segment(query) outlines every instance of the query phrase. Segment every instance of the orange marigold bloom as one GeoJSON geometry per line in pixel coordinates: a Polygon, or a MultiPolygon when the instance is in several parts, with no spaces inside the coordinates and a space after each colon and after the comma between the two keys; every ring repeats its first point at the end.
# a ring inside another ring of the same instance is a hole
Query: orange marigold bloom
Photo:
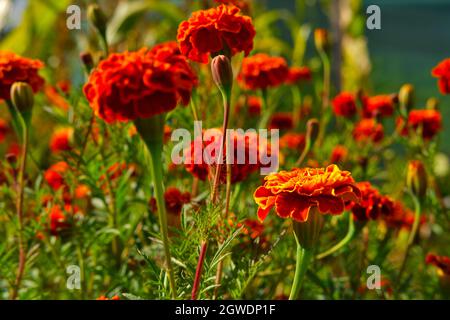
{"type": "Polygon", "coordinates": [[[0,99],[6,100],[10,100],[10,90],[13,83],[18,82],[25,82],[29,84],[33,90],[33,92],[39,91],[42,87],[44,83],[44,79],[38,75],[39,69],[43,68],[44,64],[39,60],[34,60],[25,58],[8,51],[0,51],[0,99]]]}
{"type": "Polygon", "coordinates": [[[53,165],[44,173],[44,177],[47,182],[52,189],[56,191],[60,189],[61,187],[65,186],[65,183],[64,179],[62,175],[69,169],[69,164],[68,166],[67,162],[62,161],[53,165]]]}
{"type": "Polygon", "coordinates": [[[215,2],[227,5],[233,5],[239,8],[243,11],[246,12],[248,12],[250,8],[250,3],[249,5],[248,0],[215,0],[215,2]]]}
{"type": "Polygon", "coordinates": [[[311,70],[307,67],[290,67],[288,73],[286,80],[286,84],[295,84],[301,81],[309,81],[312,79],[312,75],[311,70]]]}
{"type": "Polygon", "coordinates": [[[358,123],[357,123],[353,131],[353,136],[356,142],[363,142],[365,143],[371,141],[377,143],[381,141],[384,137],[384,130],[383,126],[374,119],[363,119],[358,123]]]}
{"type": "Polygon", "coordinates": [[[299,222],[304,222],[308,220],[309,213],[312,208],[317,208],[320,213],[338,215],[344,211],[346,201],[357,201],[361,198],[361,194],[349,171],[342,171],[335,165],[331,165],[325,168],[320,168],[316,169],[312,168],[293,169],[292,171],[283,171],[268,175],[265,179],[264,185],[257,188],[254,194],[254,200],[259,206],[257,214],[261,222],[264,220],[272,208],[275,207],[276,213],[283,218],[291,218],[299,222]]]}
{"type": "Polygon", "coordinates": [[[353,117],[357,113],[357,109],[355,97],[352,93],[346,92],[342,92],[334,98],[332,102],[333,108],[334,113],[338,116],[349,118],[353,117]]]}
{"type": "Polygon", "coordinates": [[[337,163],[344,162],[347,158],[348,154],[348,150],[345,146],[341,145],[336,145],[332,151],[330,159],[331,164],[332,163],[337,163]]]}
{"type": "Polygon", "coordinates": [[[445,95],[450,93],[450,58],[448,58],[439,63],[432,71],[432,75],[437,78],[438,78],[438,82],[439,88],[441,93],[445,95]]]}
{"type": "Polygon", "coordinates": [[[247,99],[247,104],[248,112],[250,115],[259,116],[261,113],[262,105],[262,101],[260,97],[256,96],[249,96],[247,99]]]}
{"type": "Polygon", "coordinates": [[[376,116],[388,117],[393,115],[394,111],[394,100],[392,96],[388,95],[380,95],[372,97],[363,97],[363,116],[367,118],[378,117],[376,116]]]}
{"type": "Polygon", "coordinates": [[[49,230],[52,235],[57,235],[62,231],[70,227],[70,225],[67,220],[67,218],[60,206],[56,205],[51,208],[49,215],[50,226],[50,230],[49,230]]]}
{"type": "Polygon", "coordinates": [[[289,132],[285,134],[280,138],[279,144],[281,148],[286,148],[298,151],[302,151],[304,148],[306,143],[306,139],[305,134],[290,132],[289,132]]]}
{"type": "Polygon", "coordinates": [[[269,129],[289,130],[294,128],[294,122],[293,118],[292,113],[288,112],[279,112],[272,115],[269,125],[269,129]]]}
{"type": "Polygon", "coordinates": [[[426,109],[422,110],[412,110],[408,117],[408,121],[406,126],[404,125],[404,121],[401,117],[397,121],[397,128],[401,130],[401,134],[408,137],[408,131],[412,129],[412,130],[416,131],[421,130],[422,137],[427,140],[431,140],[441,131],[442,127],[442,114],[437,110],[433,110],[426,109]]]}
{"type": "Polygon", "coordinates": [[[440,256],[433,254],[428,254],[426,257],[426,263],[429,264],[433,265],[441,270],[445,275],[449,275],[450,277],[450,257],[444,256],[440,256]]]}
{"type": "Polygon", "coordinates": [[[252,90],[261,89],[265,89],[269,87],[275,87],[284,83],[287,78],[289,70],[286,60],[281,57],[272,57],[263,53],[258,53],[243,60],[241,70],[238,76],[238,81],[245,87],[252,90]]]}
{"type": "Polygon", "coordinates": [[[82,199],[86,198],[91,194],[91,190],[90,190],[89,186],[82,184],[80,185],[78,185],[75,190],[75,198],[78,199],[82,199]]]}
{"type": "Polygon", "coordinates": [[[9,131],[9,127],[7,122],[4,119],[0,118],[0,143],[4,141],[6,136],[9,131]]]}
{"type": "Polygon", "coordinates": [[[247,56],[253,48],[253,40],[256,33],[250,17],[241,15],[239,7],[224,5],[218,7],[194,12],[188,20],[184,21],[179,25],[177,38],[181,52],[191,60],[202,63],[208,63],[209,56],[224,52],[232,56],[243,51],[247,56]]]}
{"type": "Polygon", "coordinates": [[[57,130],[56,130],[53,134],[50,140],[50,150],[55,153],[57,153],[63,151],[68,151],[72,149],[71,145],[73,138],[73,132],[74,132],[73,128],[62,128],[57,130]]]}
{"type": "Polygon", "coordinates": [[[389,197],[381,195],[378,190],[373,187],[370,182],[361,182],[356,184],[361,192],[361,201],[358,203],[350,203],[348,207],[352,211],[354,219],[358,221],[363,221],[374,220],[382,216],[389,216],[394,213],[395,207],[395,203],[389,197]]]}
{"type": "Polygon", "coordinates": [[[107,122],[123,121],[134,120],[138,118],[147,118],[173,110],[179,102],[185,105],[189,102],[193,87],[197,85],[197,78],[184,56],[180,54],[175,41],[158,45],[150,50],[144,48],[136,52],[127,52],[119,54],[111,54],[107,59],[103,60],[91,74],[88,81],[83,90],[87,99],[97,115],[107,122]]]}

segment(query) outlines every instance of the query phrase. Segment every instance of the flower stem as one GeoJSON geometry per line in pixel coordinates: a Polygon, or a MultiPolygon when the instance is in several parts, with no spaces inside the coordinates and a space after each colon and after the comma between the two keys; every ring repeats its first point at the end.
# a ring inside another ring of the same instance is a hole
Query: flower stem
{"type": "Polygon", "coordinates": [[[261,119],[259,124],[259,128],[263,129],[267,128],[268,122],[274,111],[275,105],[274,103],[273,106],[269,108],[268,98],[267,89],[262,89],[261,93],[262,99],[262,113],[263,115],[261,119]]]}
{"type": "Polygon", "coordinates": [[[329,103],[330,94],[331,80],[331,72],[330,61],[327,53],[320,49],[319,53],[323,66],[323,84],[321,114],[319,133],[318,140],[318,146],[322,145],[325,137],[327,122],[327,118],[326,113],[329,103]]]}
{"type": "Polygon", "coordinates": [[[347,233],[345,237],[338,243],[337,244],[326,251],[316,256],[316,259],[322,259],[330,255],[347,245],[353,237],[355,232],[355,230],[353,218],[351,214],[349,214],[349,224],[347,233]]]}
{"type": "Polygon", "coordinates": [[[299,299],[303,281],[305,277],[308,267],[313,257],[313,253],[312,249],[302,248],[297,242],[297,244],[296,268],[290,296],[288,300],[297,300],[299,299]]]}
{"type": "Polygon", "coordinates": [[[206,254],[208,243],[205,239],[204,241],[202,241],[200,249],[200,253],[196,270],[193,286],[191,296],[192,301],[197,299],[198,291],[200,283],[203,266],[206,254]]]}

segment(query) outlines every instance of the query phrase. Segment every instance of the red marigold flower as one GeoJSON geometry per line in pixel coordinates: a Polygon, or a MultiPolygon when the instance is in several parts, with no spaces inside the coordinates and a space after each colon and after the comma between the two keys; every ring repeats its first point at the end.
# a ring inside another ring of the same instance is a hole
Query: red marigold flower
{"type": "Polygon", "coordinates": [[[53,235],[57,235],[62,231],[70,227],[70,224],[68,223],[66,215],[62,211],[60,206],[56,205],[51,208],[49,215],[50,225],[50,233],[53,235]]]}
{"type": "Polygon", "coordinates": [[[88,81],[83,90],[87,99],[97,115],[109,123],[117,121],[127,121],[139,118],[149,118],[156,115],[173,110],[179,102],[185,105],[189,102],[193,87],[197,85],[197,78],[184,56],[180,54],[175,41],[158,45],[150,50],[144,48],[136,52],[127,52],[119,54],[111,54],[107,59],[103,60],[91,74],[88,81]]]}
{"type": "Polygon", "coordinates": [[[283,218],[291,218],[299,222],[304,222],[308,220],[309,213],[312,208],[317,208],[320,213],[338,215],[345,211],[345,201],[357,201],[361,198],[361,194],[349,171],[342,171],[335,165],[331,165],[325,168],[320,168],[316,169],[312,168],[293,169],[292,171],[283,171],[268,175],[265,179],[264,185],[257,188],[254,194],[254,199],[258,206],[258,216],[261,222],[265,219],[272,208],[275,207],[276,213],[283,218]]]}
{"type": "Polygon", "coordinates": [[[433,254],[428,254],[426,257],[426,263],[429,264],[433,265],[441,270],[445,275],[449,275],[450,277],[450,257],[444,256],[440,256],[433,254]]]}
{"type": "Polygon", "coordinates": [[[408,122],[405,127],[402,117],[397,122],[397,128],[401,130],[401,134],[408,137],[408,131],[412,129],[412,130],[421,132],[423,139],[430,140],[434,138],[442,129],[442,117],[441,113],[437,110],[432,110],[427,109],[423,110],[412,110],[408,117],[408,122]]]}
{"type": "Polygon", "coordinates": [[[350,203],[348,207],[352,211],[354,219],[358,221],[365,221],[378,219],[381,216],[388,216],[392,215],[395,209],[395,204],[389,197],[381,195],[378,190],[373,187],[370,182],[361,182],[356,184],[361,192],[361,201],[358,203],[350,203]]]}
{"type": "Polygon", "coordinates": [[[437,78],[438,78],[438,82],[439,88],[441,93],[445,95],[450,93],[450,58],[448,58],[439,63],[432,71],[432,75],[437,78]]]}
{"type": "Polygon", "coordinates": [[[232,56],[243,51],[247,56],[253,48],[253,40],[256,33],[250,17],[241,15],[238,7],[234,6],[220,5],[219,7],[194,12],[188,20],[184,21],[179,25],[177,38],[181,52],[189,58],[194,61],[206,64],[210,55],[215,55],[221,52],[229,53],[232,56]]]}
{"type": "Polygon", "coordinates": [[[117,295],[112,296],[114,297],[109,298],[104,295],[99,296],[96,300],[120,300],[120,297],[117,295]]]}
{"type": "Polygon", "coordinates": [[[62,128],[57,130],[56,130],[53,134],[50,140],[50,150],[55,153],[57,153],[63,151],[68,151],[72,149],[71,145],[73,138],[73,132],[74,132],[73,128],[62,128]]]}
{"type": "Polygon", "coordinates": [[[4,119],[0,118],[0,143],[2,143],[5,139],[5,138],[9,131],[9,128],[8,124],[4,119]]]}
{"type": "Polygon", "coordinates": [[[310,81],[312,78],[312,74],[311,70],[307,67],[290,67],[288,73],[286,80],[286,84],[296,84],[297,82],[304,81],[310,81]]]}
{"type": "Polygon", "coordinates": [[[346,92],[342,92],[334,98],[332,102],[333,108],[334,113],[338,116],[349,118],[353,117],[357,113],[357,109],[355,97],[352,93],[346,92]]]}
{"type": "Polygon", "coordinates": [[[380,95],[372,97],[363,97],[363,116],[367,118],[378,117],[376,116],[388,117],[393,115],[394,111],[394,100],[392,96],[388,95],[380,95]]]}
{"type": "Polygon", "coordinates": [[[61,187],[65,186],[65,183],[64,179],[62,175],[69,169],[69,164],[68,166],[67,162],[62,161],[53,165],[44,173],[44,177],[47,182],[52,189],[56,191],[60,189],[61,187]]]}
{"type": "Polygon", "coordinates": [[[356,142],[362,142],[366,143],[370,141],[377,143],[381,141],[384,137],[384,130],[383,126],[374,119],[363,119],[358,123],[357,123],[353,131],[353,136],[356,142]]]}
{"type": "Polygon", "coordinates": [[[263,53],[258,53],[243,60],[241,70],[238,76],[238,81],[245,87],[252,90],[261,89],[265,89],[269,87],[275,87],[284,83],[287,78],[289,70],[286,60],[281,57],[272,57],[263,53]]]}
{"type": "Polygon", "coordinates": [[[34,60],[25,58],[8,51],[0,51],[0,99],[6,100],[10,100],[10,90],[13,83],[18,82],[25,82],[29,84],[33,90],[33,92],[39,91],[42,87],[44,83],[44,79],[38,75],[38,70],[44,67],[44,64],[39,60],[34,60]]]}
{"type": "Polygon", "coordinates": [[[305,134],[290,132],[289,132],[285,134],[280,138],[279,144],[281,148],[285,148],[297,151],[302,151],[304,148],[306,143],[306,139],[305,134]]]}
{"type": "MultiPolygon", "coordinates": [[[[411,229],[413,225],[415,216],[413,212],[408,208],[406,208],[400,201],[394,201],[394,208],[391,214],[383,216],[383,220],[386,224],[389,227],[397,229],[411,229]]],[[[422,216],[420,221],[420,225],[426,224],[426,217],[422,216]]]]}
{"type": "Polygon", "coordinates": [[[292,113],[286,112],[279,112],[272,115],[269,125],[269,129],[289,130],[294,128],[294,123],[292,113]]]}
{"type": "Polygon", "coordinates": [[[348,150],[345,146],[341,145],[336,145],[332,151],[331,157],[330,158],[330,162],[333,163],[337,163],[344,162],[346,159],[348,155],[348,150]]]}
{"type": "MultiPolygon", "coordinates": [[[[230,140],[234,145],[233,149],[234,155],[229,155],[234,157],[234,162],[231,167],[231,182],[236,183],[245,180],[247,176],[261,168],[260,157],[260,153],[264,152],[269,156],[271,153],[271,147],[267,141],[263,140],[254,132],[243,134],[237,131],[233,131],[230,140]],[[246,159],[238,158],[242,153],[246,159]],[[253,162],[251,157],[254,157],[255,163],[253,162]]],[[[184,150],[185,161],[184,162],[186,170],[201,180],[205,180],[210,176],[211,168],[215,169],[219,155],[214,153],[215,149],[219,151],[223,132],[219,129],[207,129],[203,135],[203,143],[200,136],[197,141],[193,141],[189,147],[184,150]],[[206,154],[211,158],[205,159],[203,157],[206,150],[211,150],[212,154],[206,154]]],[[[222,170],[220,180],[221,183],[226,183],[226,170],[222,170]]],[[[227,149],[225,148],[223,155],[223,163],[225,163],[227,149]]]]}
{"type": "Polygon", "coordinates": [[[260,97],[256,96],[249,96],[247,99],[247,103],[248,113],[251,115],[255,116],[259,116],[261,113],[262,105],[262,101],[260,97]]]}
{"type": "Polygon", "coordinates": [[[87,185],[81,184],[82,185],[78,185],[75,190],[75,198],[78,199],[82,199],[86,198],[90,195],[91,191],[90,189],[87,185]]]}
{"type": "MultiPolygon", "coordinates": [[[[168,217],[168,224],[173,227],[180,227],[180,217],[183,206],[191,201],[191,195],[188,191],[183,193],[178,189],[174,187],[168,187],[164,194],[165,204],[168,214],[167,219],[168,217]]],[[[156,199],[152,198],[149,203],[152,212],[157,212],[157,206],[156,199]]]]}
{"type": "Polygon", "coordinates": [[[233,5],[245,12],[248,12],[250,8],[250,3],[249,5],[248,0],[215,0],[215,2],[227,5],[233,5]]]}

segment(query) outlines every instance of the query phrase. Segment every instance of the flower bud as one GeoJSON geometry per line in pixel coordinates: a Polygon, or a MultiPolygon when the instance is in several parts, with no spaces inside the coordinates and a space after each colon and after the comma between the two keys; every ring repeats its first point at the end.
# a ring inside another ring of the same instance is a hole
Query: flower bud
{"type": "Polygon", "coordinates": [[[426,103],[426,109],[433,110],[438,110],[439,104],[439,100],[433,97],[432,97],[428,99],[426,103]]]}
{"type": "Polygon", "coordinates": [[[230,90],[232,86],[233,80],[233,73],[231,63],[227,57],[223,55],[218,55],[212,59],[211,68],[213,79],[215,83],[221,90],[224,89],[230,90]]]}
{"type": "Polygon", "coordinates": [[[31,111],[34,104],[34,96],[33,91],[31,87],[28,83],[20,82],[15,82],[11,87],[10,96],[11,94],[11,100],[14,105],[21,114],[32,112],[31,111]]]}
{"type": "Polygon", "coordinates": [[[296,240],[301,247],[307,249],[313,249],[317,244],[319,240],[320,234],[324,224],[324,219],[322,215],[316,207],[310,209],[308,220],[304,222],[300,222],[293,220],[293,229],[296,240]]]}
{"type": "Polygon", "coordinates": [[[404,111],[410,111],[414,104],[414,86],[410,84],[405,84],[400,89],[398,97],[401,107],[405,109],[404,111]]]}
{"type": "Polygon", "coordinates": [[[314,35],[315,45],[318,51],[328,52],[330,45],[329,40],[328,31],[324,29],[315,29],[314,35]]]}
{"type": "Polygon", "coordinates": [[[90,4],[88,8],[87,15],[88,19],[93,26],[98,30],[101,35],[106,35],[107,18],[103,12],[98,5],[94,4],[90,4]]]}
{"type": "Polygon", "coordinates": [[[320,124],[319,126],[319,121],[316,119],[309,119],[306,125],[306,143],[312,147],[317,139],[319,134],[320,124]]]}
{"type": "Polygon", "coordinates": [[[80,58],[87,72],[90,73],[90,72],[94,67],[94,63],[93,58],[90,52],[83,52],[80,54],[80,58]]]}
{"type": "Polygon", "coordinates": [[[424,165],[421,161],[417,160],[413,160],[408,163],[407,182],[407,186],[412,193],[416,196],[421,199],[425,196],[427,188],[427,174],[424,165]]]}

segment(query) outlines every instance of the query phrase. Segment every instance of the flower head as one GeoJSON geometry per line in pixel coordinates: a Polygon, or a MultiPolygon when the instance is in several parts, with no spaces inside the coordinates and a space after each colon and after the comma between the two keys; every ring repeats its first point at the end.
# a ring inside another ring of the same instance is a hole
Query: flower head
{"type": "Polygon", "coordinates": [[[50,141],[50,150],[55,153],[59,153],[58,152],[71,150],[71,145],[73,138],[73,132],[74,132],[73,128],[63,128],[56,130],[53,134],[50,141]]]}
{"type": "Polygon", "coordinates": [[[224,5],[218,7],[194,12],[188,20],[184,21],[179,25],[178,30],[177,38],[181,52],[190,59],[194,61],[206,64],[210,55],[214,55],[221,53],[228,54],[232,56],[240,52],[244,52],[247,56],[253,48],[253,40],[256,33],[250,17],[241,15],[239,7],[224,5]]]}
{"type": "Polygon", "coordinates": [[[286,84],[295,84],[302,81],[309,81],[312,79],[312,75],[311,70],[307,67],[290,67],[288,73],[286,80],[286,84]]]}
{"type": "Polygon", "coordinates": [[[279,112],[274,114],[273,114],[270,120],[269,126],[269,130],[270,129],[289,130],[294,128],[294,121],[292,115],[292,113],[288,112],[279,112]]]}
{"type": "Polygon", "coordinates": [[[405,126],[404,121],[401,117],[397,122],[397,128],[401,130],[401,135],[408,136],[409,129],[417,132],[421,132],[423,139],[428,140],[432,139],[441,131],[442,127],[442,117],[441,113],[437,110],[423,109],[425,110],[413,110],[409,113],[408,120],[405,126]]]}
{"type": "Polygon", "coordinates": [[[344,162],[347,158],[348,154],[348,150],[345,146],[341,145],[336,145],[332,151],[330,159],[331,164],[332,163],[337,163],[344,162]]]}
{"type": "Polygon", "coordinates": [[[351,210],[353,214],[353,218],[358,221],[363,221],[374,220],[382,216],[388,216],[392,214],[395,208],[395,203],[388,197],[380,194],[378,190],[373,187],[370,182],[361,182],[356,185],[361,190],[361,201],[358,203],[351,202],[348,206],[351,210]]]}
{"type": "Polygon", "coordinates": [[[279,144],[281,148],[285,148],[301,152],[304,148],[306,143],[306,139],[305,134],[298,133],[292,132],[288,132],[281,137],[280,140],[279,144]]]}
{"type": "Polygon", "coordinates": [[[357,123],[353,131],[353,136],[356,142],[362,142],[366,143],[372,141],[370,142],[376,143],[380,142],[384,137],[384,130],[382,124],[378,123],[375,119],[363,119],[358,123],[357,123]]]}
{"type": "Polygon", "coordinates": [[[448,58],[439,63],[432,71],[432,75],[437,78],[438,78],[438,82],[439,88],[442,94],[447,95],[445,94],[450,94],[450,58],[448,58]]]}
{"type": "Polygon", "coordinates": [[[272,208],[275,207],[276,213],[283,218],[291,218],[299,222],[304,222],[308,220],[309,213],[312,208],[316,208],[321,214],[332,214],[336,215],[341,214],[344,210],[346,201],[357,201],[362,196],[349,171],[342,171],[335,165],[331,165],[327,167],[315,169],[311,168],[294,169],[291,171],[282,171],[278,173],[271,174],[265,178],[264,185],[257,188],[254,194],[254,199],[258,206],[258,216],[261,221],[265,219],[272,208]]]}
{"type": "Polygon", "coordinates": [[[393,115],[394,111],[394,98],[389,95],[379,95],[372,97],[365,97],[361,100],[363,100],[363,113],[364,117],[369,118],[381,116],[382,117],[388,117],[393,115]]]}
{"type": "Polygon", "coordinates": [[[438,268],[439,268],[441,272],[445,274],[450,276],[450,257],[444,256],[440,256],[433,254],[428,254],[426,257],[426,263],[429,264],[433,265],[438,268]]]}
{"type": "Polygon", "coordinates": [[[289,71],[287,63],[285,59],[281,57],[272,57],[263,53],[258,53],[243,60],[241,70],[238,76],[238,81],[245,87],[252,90],[261,89],[265,89],[269,87],[275,87],[281,85],[286,81],[289,71]]]}
{"type": "Polygon", "coordinates": [[[345,118],[350,118],[357,114],[357,110],[355,96],[352,94],[348,92],[342,92],[334,98],[332,102],[333,108],[334,113],[338,116],[347,117],[345,118]]]}
{"type": "Polygon", "coordinates": [[[56,191],[65,186],[65,183],[63,175],[69,168],[69,166],[66,162],[62,161],[53,165],[44,173],[44,177],[48,184],[52,189],[56,191]]]}
{"type": "Polygon", "coordinates": [[[44,79],[38,75],[38,71],[45,66],[40,60],[34,60],[22,57],[11,52],[7,51],[0,51],[0,99],[9,100],[11,87],[16,82],[24,82],[29,84],[34,92],[40,91],[44,83],[44,79]]]}
{"type": "Polygon", "coordinates": [[[4,119],[0,118],[0,143],[4,141],[6,136],[9,131],[9,127],[7,122],[4,119]]]}
{"type": "Polygon", "coordinates": [[[193,87],[197,85],[197,78],[184,56],[180,54],[175,41],[158,45],[150,50],[144,48],[138,51],[112,54],[106,59],[102,61],[89,77],[89,81],[84,87],[84,94],[97,115],[109,123],[117,121],[127,121],[139,118],[147,118],[173,110],[179,103],[188,104],[193,87]]]}

